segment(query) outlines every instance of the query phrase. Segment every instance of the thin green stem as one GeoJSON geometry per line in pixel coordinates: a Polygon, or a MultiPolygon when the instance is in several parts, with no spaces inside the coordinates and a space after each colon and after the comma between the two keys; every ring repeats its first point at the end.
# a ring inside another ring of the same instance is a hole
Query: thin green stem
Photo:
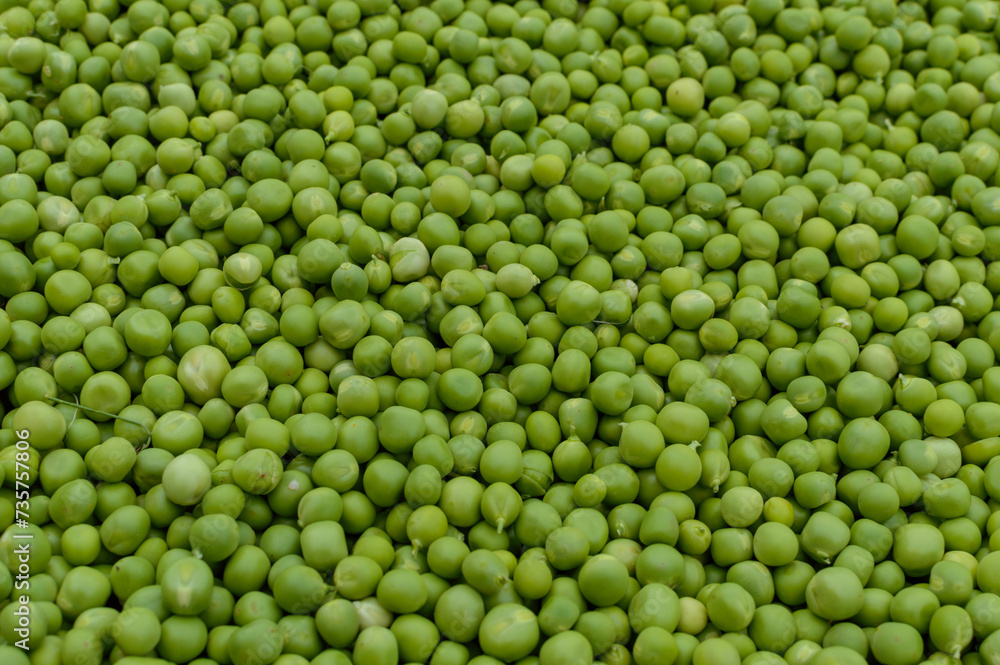
{"type": "Polygon", "coordinates": [[[137,426],[143,429],[147,435],[147,440],[137,449],[140,451],[151,445],[151,432],[143,423],[95,408],[83,405],[78,402],[71,402],[47,395],[47,399],[51,401],[105,416],[109,418],[120,420],[137,426]]]}

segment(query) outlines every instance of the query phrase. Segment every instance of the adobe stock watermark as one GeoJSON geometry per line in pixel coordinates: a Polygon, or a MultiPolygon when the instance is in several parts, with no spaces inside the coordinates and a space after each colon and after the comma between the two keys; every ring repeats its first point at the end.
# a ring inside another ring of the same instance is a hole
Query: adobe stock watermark
{"type": "Polygon", "coordinates": [[[17,566],[14,576],[15,580],[14,589],[23,592],[12,601],[17,605],[14,612],[17,622],[14,632],[20,637],[13,645],[27,652],[31,628],[31,613],[29,607],[30,598],[27,594],[30,574],[30,560],[33,534],[27,531],[30,494],[29,480],[30,476],[29,461],[29,431],[19,430],[14,433],[17,435],[15,461],[15,523],[18,529],[25,532],[12,535],[16,542],[11,555],[12,560],[16,558],[17,566]]]}

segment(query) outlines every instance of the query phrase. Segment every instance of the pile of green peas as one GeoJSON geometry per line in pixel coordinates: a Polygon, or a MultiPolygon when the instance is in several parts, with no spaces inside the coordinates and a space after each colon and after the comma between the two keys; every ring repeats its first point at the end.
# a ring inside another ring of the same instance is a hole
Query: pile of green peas
{"type": "Polygon", "coordinates": [[[1000,4],[993,0],[429,0],[2,0],[0,15],[0,659],[4,665],[982,665],[1000,664],[1000,237],[1000,4]]]}

